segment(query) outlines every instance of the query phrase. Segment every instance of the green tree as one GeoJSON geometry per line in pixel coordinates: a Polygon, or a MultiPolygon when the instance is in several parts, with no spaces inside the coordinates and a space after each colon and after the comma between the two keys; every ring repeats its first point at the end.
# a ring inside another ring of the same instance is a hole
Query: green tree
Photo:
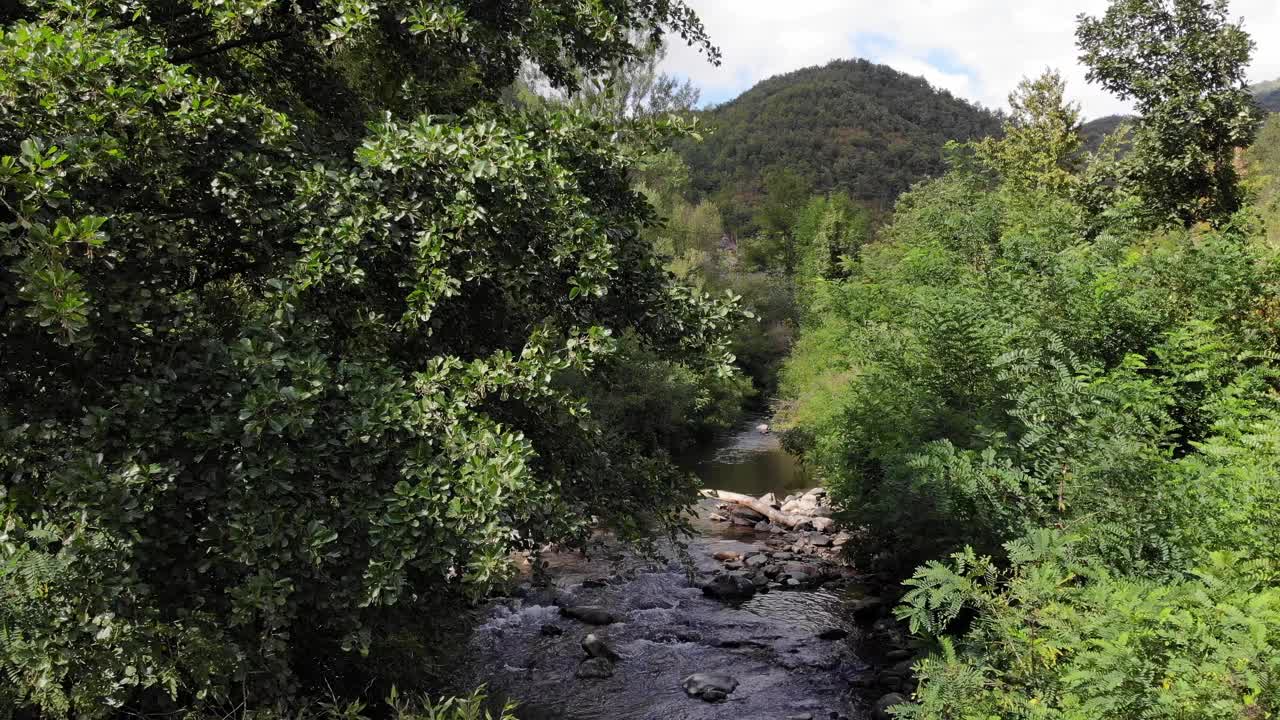
{"type": "Polygon", "coordinates": [[[744,254],[746,263],[754,269],[778,273],[789,278],[794,274],[798,258],[795,236],[796,223],[810,198],[811,185],[801,176],[786,166],[777,166],[766,172],[763,178],[763,198],[753,218],[755,233],[747,242],[744,254]]]}
{"type": "Polygon", "coordinates": [[[509,94],[519,104],[533,107],[547,102],[570,106],[610,118],[617,122],[672,113],[687,114],[694,110],[701,93],[688,79],[683,80],[658,70],[667,53],[664,39],[643,31],[632,31],[630,42],[640,51],[635,55],[621,58],[604,72],[582,72],[572,87],[555,86],[535,65],[526,66],[509,94]]]}
{"type": "Polygon", "coordinates": [[[1081,119],[1078,105],[1067,102],[1065,98],[1065,82],[1056,70],[1047,70],[1036,79],[1023,79],[1009,98],[1011,114],[1005,121],[1002,138],[987,138],[973,144],[978,159],[1000,175],[1005,184],[1014,192],[1042,191],[1060,194],[1068,193],[1075,185],[1083,141],[1080,135],[1081,119]]]}
{"type": "Polygon", "coordinates": [[[525,3],[318,0],[314,3],[27,0],[0,17],[0,623],[0,713],[34,708],[46,716],[102,717],[119,709],[269,707],[333,681],[339,692],[361,693],[376,668],[418,668],[389,654],[465,599],[483,594],[506,575],[510,551],[585,539],[594,520],[632,536],[647,527],[672,528],[693,492],[690,480],[638,440],[602,427],[573,379],[602,372],[619,335],[644,355],[709,373],[725,371],[734,308],[674,282],[641,234],[656,216],[632,184],[632,169],[686,127],[678,118],[618,124],[577,110],[514,108],[500,100],[524,63],[532,63],[560,89],[645,55],[628,38],[674,32],[714,54],[695,15],[681,2],[525,3]]]}
{"type": "Polygon", "coordinates": [[[1133,100],[1140,114],[1131,150],[1125,161],[1125,181],[1153,222],[1177,221],[1187,226],[1203,221],[1220,222],[1235,212],[1243,201],[1234,164],[1234,150],[1248,146],[1255,137],[1261,117],[1244,80],[1254,43],[1240,25],[1230,21],[1228,0],[1113,0],[1102,18],[1081,15],[1076,33],[1082,62],[1090,68],[1087,76],[1122,99],[1133,100]]]}

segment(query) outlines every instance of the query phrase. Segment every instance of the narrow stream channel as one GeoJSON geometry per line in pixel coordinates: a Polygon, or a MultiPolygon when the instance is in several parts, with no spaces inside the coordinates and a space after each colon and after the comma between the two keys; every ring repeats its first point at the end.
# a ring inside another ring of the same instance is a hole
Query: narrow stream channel
{"type": "MultiPolygon", "coordinates": [[[[744,557],[767,550],[782,558],[777,538],[749,527],[710,521],[716,502],[703,501],[688,548],[693,568],[693,579],[678,560],[650,561],[626,552],[612,557],[560,554],[548,558],[549,585],[528,587],[522,597],[495,604],[472,637],[462,684],[486,683],[493,695],[518,700],[522,719],[563,718],[574,720],[694,720],[764,718],[859,718],[848,689],[869,668],[854,651],[860,636],[848,606],[861,598],[857,588],[839,579],[804,589],[764,591],[736,604],[706,597],[699,587],[724,570],[715,553],[734,552],[744,557]],[[619,655],[610,678],[579,678],[584,652],[581,642],[589,632],[604,640],[619,655]],[[692,673],[726,673],[739,683],[723,702],[708,702],[685,693],[681,682],[692,673]],[[605,610],[616,622],[596,627],[562,615],[561,607],[592,606],[605,610]]],[[[810,486],[800,466],[780,448],[776,436],[755,430],[764,419],[753,417],[719,440],[715,447],[687,459],[687,466],[699,474],[707,487],[760,495],[771,491],[784,495],[810,486]]]]}

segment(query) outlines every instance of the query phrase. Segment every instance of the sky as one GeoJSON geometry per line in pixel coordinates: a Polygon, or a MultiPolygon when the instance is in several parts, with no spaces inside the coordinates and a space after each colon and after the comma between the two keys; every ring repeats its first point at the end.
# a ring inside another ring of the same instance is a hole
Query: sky
{"type": "MultiPolygon", "coordinates": [[[[688,78],[701,90],[703,105],[728,101],[766,77],[838,59],[859,57],[883,63],[910,74],[923,76],[934,85],[990,108],[1007,109],[1007,96],[1021,78],[1037,75],[1048,66],[1060,70],[1068,82],[1068,95],[1081,104],[1086,119],[1129,111],[1128,105],[1085,81],[1085,70],[1078,62],[1074,39],[1075,18],[1079,13],[1102,14],[1108,0],[786,0],[686,0],[699,14],[723,56],[722,66],[714,67],[695,49],[673,42],[663,66],[671,74],[688,78]]],[[[1280,77],[1280,0],[1232,0],[1231,12],[1241,18],[1258,45],[1249,73],[1251,83],[1280,77]]]]}

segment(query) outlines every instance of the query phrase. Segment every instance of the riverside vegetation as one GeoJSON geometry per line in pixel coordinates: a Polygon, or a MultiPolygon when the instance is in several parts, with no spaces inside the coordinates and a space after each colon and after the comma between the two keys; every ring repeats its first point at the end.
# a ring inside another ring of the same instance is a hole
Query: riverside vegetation
{"type": "Polygon", "coordinates": [[[813,308],[783,375],[792,445],[819,469],[851,522],[868,526],[882,564],[910,575],[898,616],[934,650],[915,667],[920,684],[913,701],[894,708],[904,718],[1265,718],[1280,712],[1280,483],[1280,248],[1275,241],[1275,119],[1250,151],[1260,117],[1242,78],[1253,44],[1220,1],[1115,0],[1102,17],[1081,17],[1076,37],[1091,79],[1134,103],[1139,112],[1120,158],[1117,137],[1092,156],[1080,152],[1079,116],[1054,73],[1023,83],[1014,94],[1002,138],[951,146],[951,170],[904,195],[878,242],[864,245],[843,263],[847,277],[815,281],[813,308]]]}
{"type": "Polygon", "coordinates": [[[696,426],[735,382],[726,348],[738,306],[676,282],[643,234],[658,218],[632,181],[642,159],[689,127],[678,115],[623,120],[573,107],[522,107],[503,96],[529,65],[564,91],[645,54],[633,39],[680,35],[716,60],[701,24],[682,2],[643,0],[604,3],[79,1],[27,0],[0,11],[0,578],[0,716],[83,717],[161,714],[256,717],[383,714],[387,697],[401,716],[477,717],[481,701],[408,702],[392,688],[431,689],[433,650],[456,611],[504,581],[512,551],[580,542],[597,526],[636,538],[678,529],[694,484],[665,458],[669,422],[696,426]],[[667,412],[637,414],[626,388],[641,388],[667,412]]]}
{"type": "Polygon", "coordinates": [[[636,542],[679,535],[697,487],[669,458],[696,437],[731,424],[743,402],[779,391],[786,444],[820,476],[857,540],[844,548],[861,565],[907,583],[897,614],[923,647],[915,696],[888,712],[917,719],[1265,718],[1280,713],[1280,301],[1280,122],[1264,127],[1242,76],[1254,46],[1220,0],[1113,0],[1104,16],[1082,18],[1076,34],[1092,80],[1133,101],[1140,114],[1095,149],[1083,147],[1079,114],[1052,71],[1017,88],[1008,117],[992,115],[895,72],[855,61],[797,73],[704,114],[692,89],[656,72],[662,37],[678,37],[719,58],[697,17],[677,0],[582,3],[23,0],[0,10],[0,681],[0,717],[487,717],[484,695],[438,699],[440,651],[460,610],[505,584],[512,552],[583,545],[597,528],[636,542]],[[874,100],[858,118],[821,118],[841,131],[793,164],[781,147],[741,154],[766,129],[742,119],[756,107],[790,132],[805,132],[789,101],[825,90],[874,100]],[[699,124],[723,131],[698,145],[699,124]]]}

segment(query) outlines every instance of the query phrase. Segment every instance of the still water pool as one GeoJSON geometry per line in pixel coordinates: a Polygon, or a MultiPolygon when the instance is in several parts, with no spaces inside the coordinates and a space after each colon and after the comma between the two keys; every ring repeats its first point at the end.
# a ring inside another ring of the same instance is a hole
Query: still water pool
{"type": "Polygon", "coordinates": [[[772,492],[781,497],[797,491],[813,487],[815,483],[796,458],[785,452],[776,433],[761,433],[756,429],[760,424],[770,422],[768,415],[759,414],[749,416],[732,429],[721,434],[710,444],[695,449],[680,459],[681,465],[697,474],[707,488],[748,494],[757,496],[772,492]]]}

